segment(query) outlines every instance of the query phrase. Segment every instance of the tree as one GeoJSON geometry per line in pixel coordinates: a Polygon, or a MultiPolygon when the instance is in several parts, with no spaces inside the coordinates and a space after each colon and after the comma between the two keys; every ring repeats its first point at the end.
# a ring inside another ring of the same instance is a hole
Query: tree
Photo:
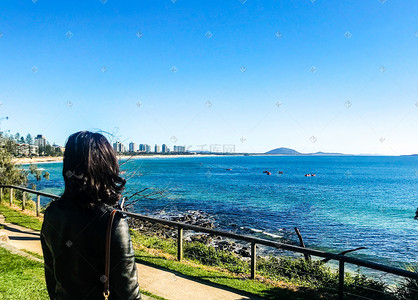
{"type": "MultiPolygon", "coordinates": [[[[42,180],[42,177],[46,179],[47,180],[49,180],[50,176],[50,174],[48,171],[44,171],[40,170],[36,164],[30,164],[29,167],[29,173],[33,175],[38,183],[39,182],[42,180]]],[[[32,185],[31,183],[32,189],[36,189],[36,185],[32,183],[32,185]]]]}
{"type": "Polygon", "coordinates": [[[42,171],[38,169],[39,170],[36,170],[34,175],[37,181],[40,181],[42,178],[42,171]]]}
{"type": "Polygon", "coordinates": [[[27,144],[32,145],[33,144],[33,140],[31,134],[27,134],[26,138],[26,142],[27,144]]]}
{"type": "Polygon", "coordinates": [[[5,137],[0,137],[0,184],[7,185],[16,185],[25,186],[27,182],[27,178],[28,172],[21,169],[13,162],[13,155],[11,151],[13,148],[12,143],[15,144],[13,140],[4,138],[5,137]]]}
{"type": "Polygon", "coordinates": [[[45,171],[43,173],[43,177],[47,180],[49,180],[50,174],[49,172],[45,171]]]}
{"type": "Polygon", "coordinates": [[[19,142],[20,138],[20,133],[18,132],[15,134],[15,138],[16,142],[19,142]]]}
{"type": "Polygon", "coordinates": [[[45,147],[45,155],[49,156],[53,156],[53,153],[52,148],[50,144],[47,144],[45,147]]]}
{"type": "Polygon", "coordinates": [[[24,144],[25,143],[25,139],[22,135],[20,138],[20,143],[24,144]]]}
{"type": "Polygon", "coordinates": [[[29,170],[31,174],[34,174],[35,173],[37,169],[37,165],[31,164],[29,166],[29,170]]]}

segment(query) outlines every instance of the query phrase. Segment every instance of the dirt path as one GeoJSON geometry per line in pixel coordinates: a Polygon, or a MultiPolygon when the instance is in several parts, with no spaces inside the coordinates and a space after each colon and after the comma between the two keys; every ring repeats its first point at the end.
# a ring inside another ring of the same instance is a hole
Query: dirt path
{"type": "MultiPolygon", "coordinates": [[[[250,297],[243,295],[224,289],[207,284],[194,281],[174,272],[154,268],[143,264],[137,263],[139,278],[139,283],[141,288],[154,294],[172,300],[192,300],[196,299],[211,300],[256,299],[261,299],[257,297],[250,297]]],[[[42,255],[42,252],[39,232],[35,231],[16,225],[5,222],[3,215],[0,214],[0,225],[5,228],[0,229],[0,239],[8,244],[12,247],[22,250],[27,250],[42,255]]],[[[153,298],[144,297],[144,300],[153,298]]]]}

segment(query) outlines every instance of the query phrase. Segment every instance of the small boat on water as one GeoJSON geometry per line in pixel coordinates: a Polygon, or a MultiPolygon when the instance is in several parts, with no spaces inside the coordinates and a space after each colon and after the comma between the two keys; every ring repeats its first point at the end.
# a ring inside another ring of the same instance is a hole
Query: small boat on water
{"type": "Polygon", "coordinates": [[[315,173],[309,174],[310,173],[303,175],[306,177],[314,177],[317,175],[315,173]]]}
{"type": "Polygon", "coordinates": [[[268,175],[272,175],[270,174],[272,173],[266,170],[262,172],[266,174],[268,175]]]}
{"type": "Polygon", "coordinates": [[[231,171],[232,169],[231,168],[227,168],[226,170],[231,171]]]}

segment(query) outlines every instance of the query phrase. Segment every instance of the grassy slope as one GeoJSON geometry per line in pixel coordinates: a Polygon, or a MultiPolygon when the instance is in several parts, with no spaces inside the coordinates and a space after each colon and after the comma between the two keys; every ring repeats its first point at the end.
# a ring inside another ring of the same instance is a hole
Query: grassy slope
{"type": "Polygon", "coordinates": [[[43,264],[38,262],[33,261],[21,256],[13,254],[0,247],[0,299],[15,299],[19,300],[24,299],[29,299],[33,300],[40,299],[48,299],[48,295],[45,282],[43,264]]]}
{"type": "Polygon", "coordinates": [[[35,230],[40,231],[42,226],[42,224],[41,220],[33,216],[28,215],[19,211],[15,210],[11,208],[3,202],[0,202],[0,214],[4,215],[6,222],[12,223],[18,225],[35,230]]]}

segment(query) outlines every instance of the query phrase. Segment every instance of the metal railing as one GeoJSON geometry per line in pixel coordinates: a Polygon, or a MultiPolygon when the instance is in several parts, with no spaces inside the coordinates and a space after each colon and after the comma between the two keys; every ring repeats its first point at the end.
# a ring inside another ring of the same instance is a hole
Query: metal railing
{"type": "Polygon", "coordinates": [[[40,217],[40,196],[48,197],[49,198],[56,199],[60,198],[60,196],[52,194],[42,192],[23,187],[12,185],[0,185],[0,199],[3,199],[4,192],[4,188],[8,188],[9,190],[9,204],[11,207],[13,203],[13,199],[15,198],[14,194],[14,190],[20,190],[23,192],[22,201],[22,210],[25,210],[26,202],[26,194],[24,193],[28,193],[37,195],[36,206],[36,215],[40,217]]]}
{"type": "MultiPolygon", "coordinates": [[[[177,260],[180,261],[183,259],[183,231],[188,230],[210,234],[234,239],[250,243],[251,247],[251,279],[254,279],[256,274],[257,257],[256,252],[256,245],[262,245],[304,254],[325,258],[325,259],[338,261],[339,265],[338,272],[339,276],[338,293],[339,300],[344,298],[344,285],[345,263],[348,263],[363,267],[388,273],[411,279],[418,280],[418,273],[413,272],[406,270],[377,263],[346,256],[343,254],[338,254],[326,252],[268,240],[244,235],[237,234],[230,232],[207,228],[189,224],[161,219],[151,217],[131,212],[121,211],[126,215],[139,220],[171,226],[177,228],[177,260]]],[[[10,188],[10,204],[12,204],[12,199],[13,189],[20,190],[37,195],[37,214],[39,214],[40,196],[57,199],[61,196],[41,192],[17,186],[9,185],[0,185],[0,196],[3,197],[3,188],[10,188]]]]}

